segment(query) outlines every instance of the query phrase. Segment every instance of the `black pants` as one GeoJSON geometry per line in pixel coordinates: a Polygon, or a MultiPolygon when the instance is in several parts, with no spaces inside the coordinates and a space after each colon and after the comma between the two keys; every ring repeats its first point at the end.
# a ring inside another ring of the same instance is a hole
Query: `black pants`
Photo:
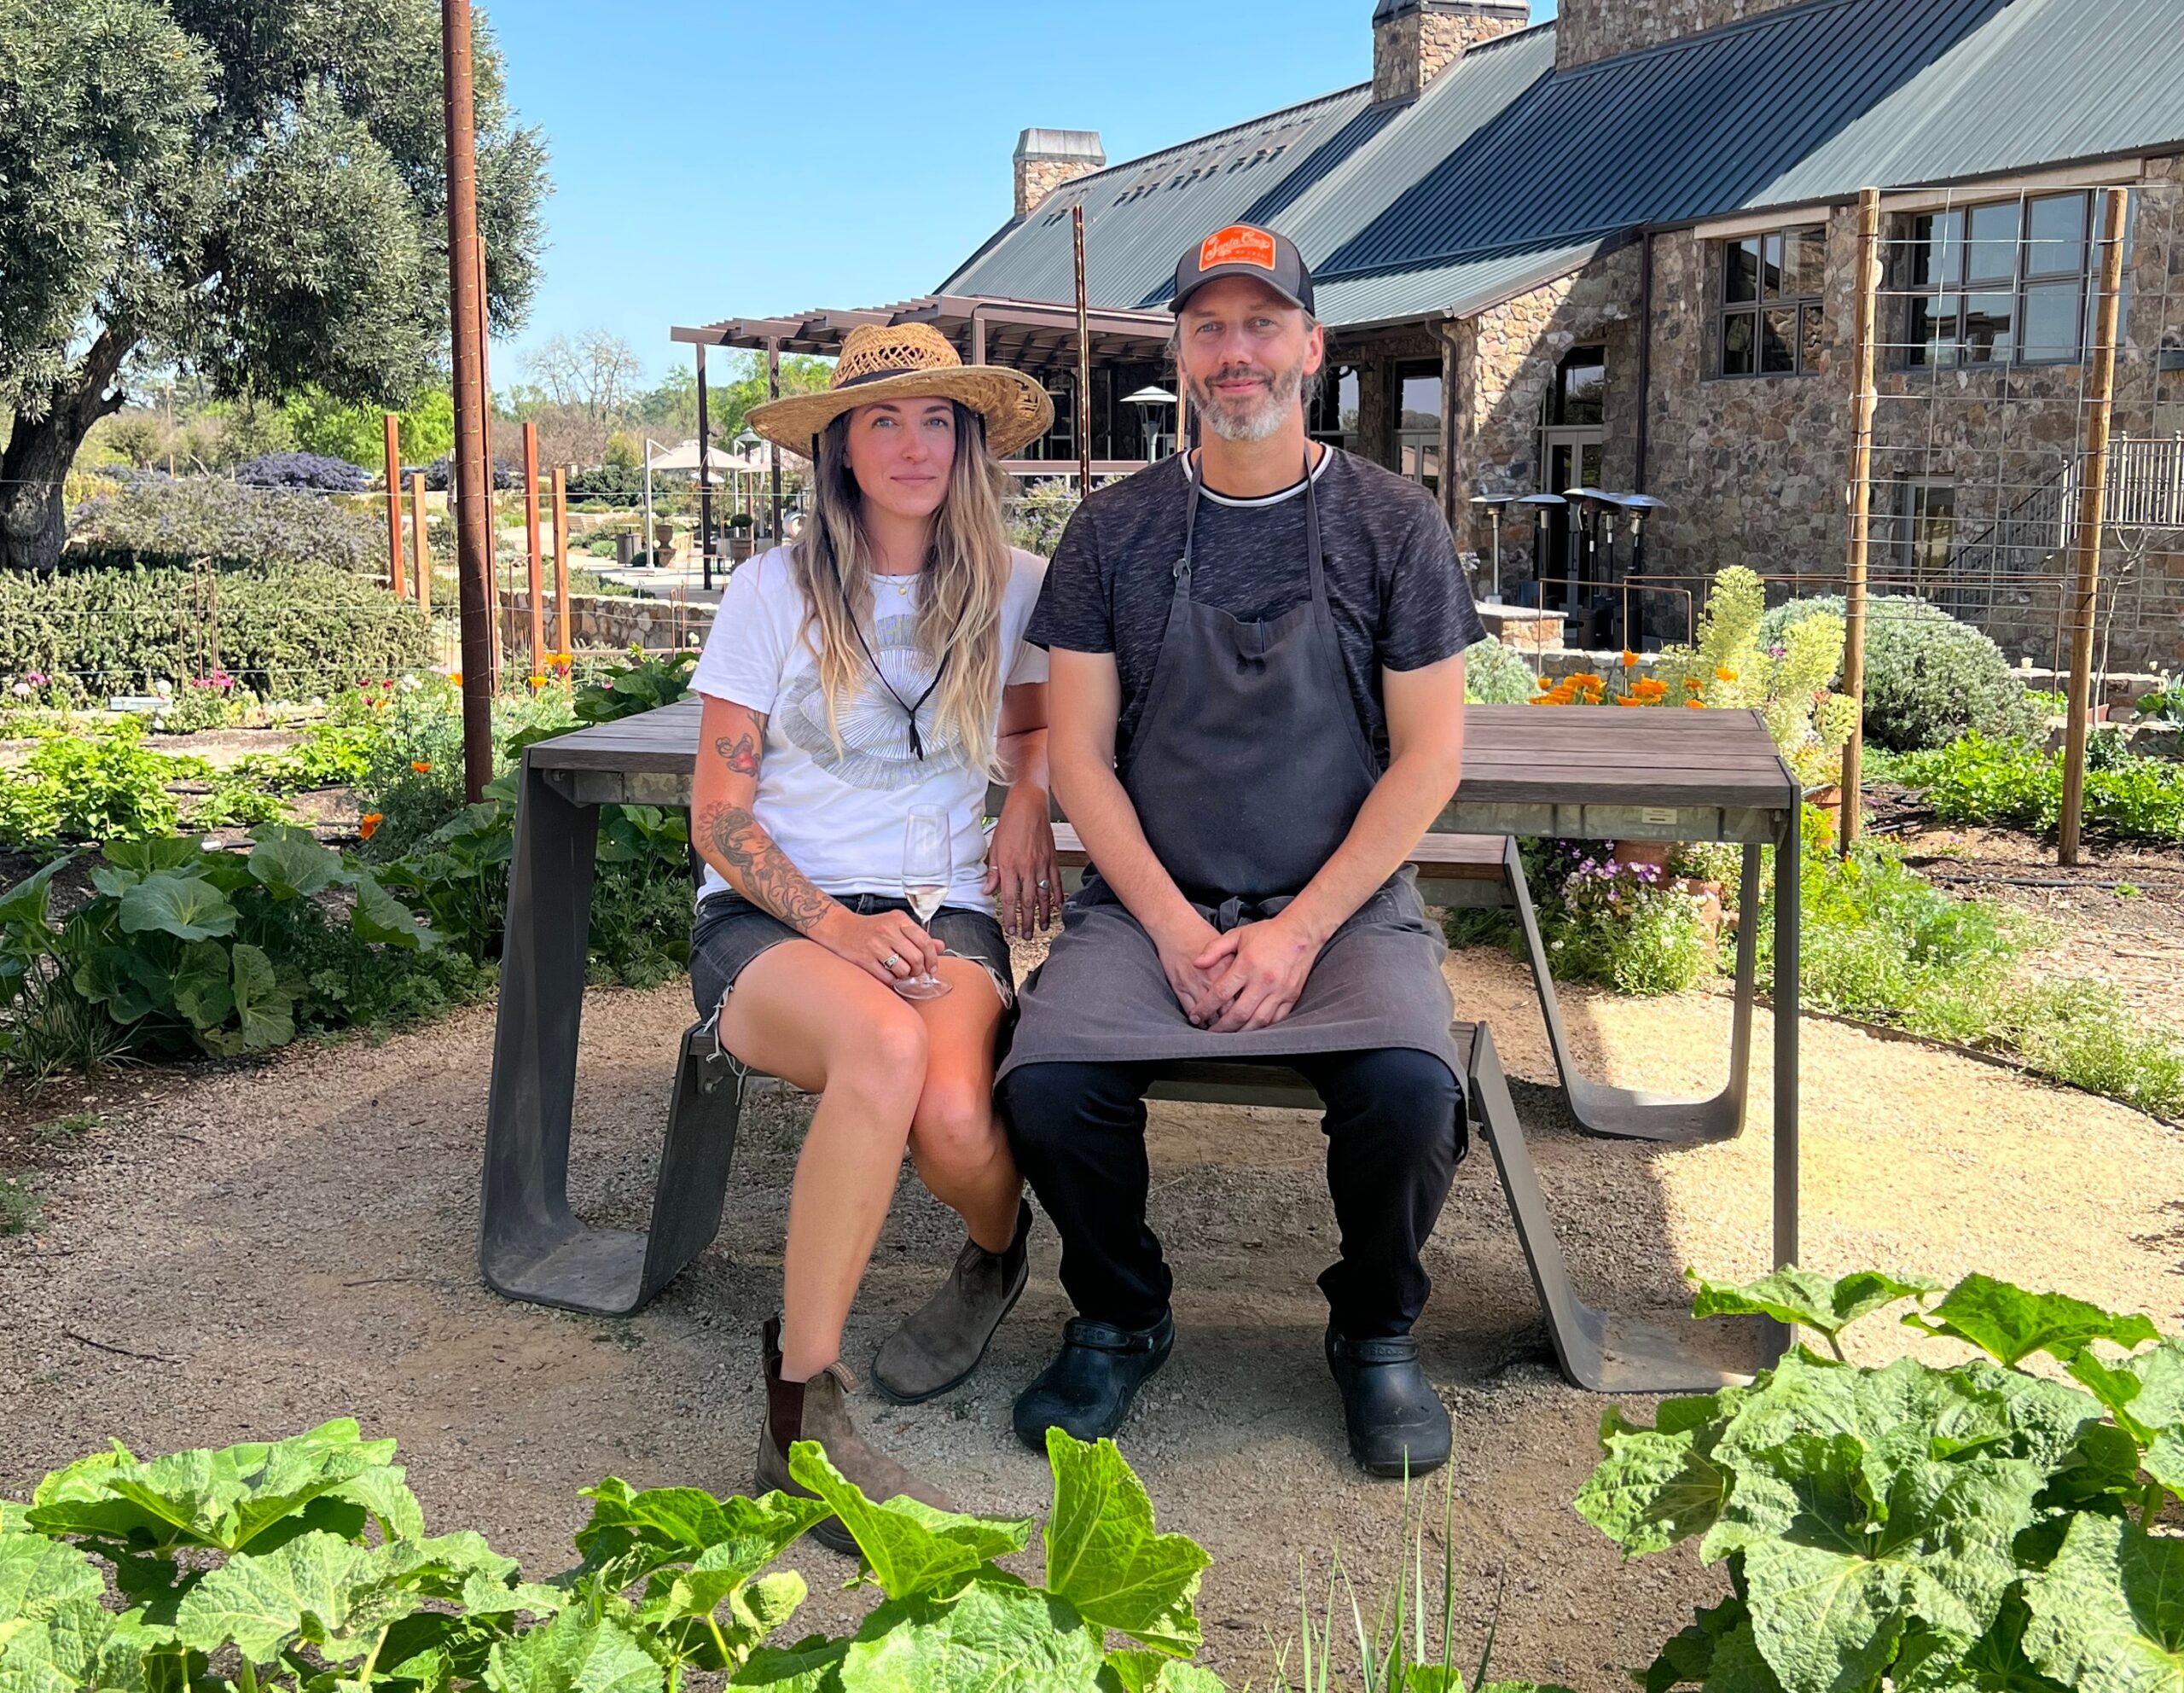
{"type": "MultiPolygon", "coordinates": [[[[1354,1339],[1407,1335],[1431,1291],[1420,1253],[1438,1218],[1467,1143],[1461,1085],[1439,1057],[1409,1048],[1391,1048],[1292,1058],[1286,1061],[1310,1078],[1323,1102],[1328,1185],[1340,1231],[1340,1259],[1319,1277],[1336,1329],[1354,1339]]],[[[1014,1156],[1062,1238],[1061,1283],[1081,1316],[1132,1329],[1156,1323],[1168,1307],[1173,1279],[1145,1217],[1149,1182],[1143,1096],[1161,1068],[1153,1063],[1027,1063],[1003,1079],[999,1095],[1014,1156]]]]}

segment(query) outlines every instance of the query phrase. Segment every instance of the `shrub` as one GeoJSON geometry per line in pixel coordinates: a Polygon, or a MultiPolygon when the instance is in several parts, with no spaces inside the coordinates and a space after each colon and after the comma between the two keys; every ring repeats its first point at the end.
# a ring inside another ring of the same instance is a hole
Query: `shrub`
{"type": "Polygon", "coordinates": [[[1011,545],[1043,557],[1051,557],[1079,503],[1074,480],[1054,477],[1033,482],[1007,506],[1005,515],[1011,545]]]}
{"type": "MultiPolygon", "coordinates": [[[[1874,596],[1868,602],[1864,664],[1864,727],[1870,740],[1898,752],[1943,746],[1967,731],[2001,739],[2036,739],[2042,729],[2041,715],[1993,640],[1916,596],[1874,596]]],[[[1792,602],[1769,613],[1761,628],[1763,641],[1782,643],[1796,624],[1818,614],[1842,618],[1844,604],[1840,596],[1792,602]]]]}
{"type": "MultiPolygon", "coordinates": [[[[2049,833],[2059,823],[2063,756],[2014,742],[1994,742],[1975,733],[1966,735],[1942,748],[1905,756],[1881,766],[1894,778],[1924,792],[1938,820],[1951,824],[2003,824],[2049,833]]],[[[2089,740],[2083,798],[2083,825],[2087,834],[2117,840],[2184,842],[2184,764],[2131,753],[2113,732],[2095,732],[2089,740]]]]}
{"type": "Polygon", "coordinates": [[[251,567],[315,566],[374,572],[383,569],[386,546],[384,526],[321,496],[212,480],[179,480],[150,474],[136,477],[71,509],[71,546],[61,560],[64,570],[112,563],[118,556],[148,565],[206,561],[251,567]]]}
{"type": "Polygon", "coordinates": [[[1726,1564],[1730,1594],[1669,1641],[1637,1681],[1651,1693],[1686,1686],[1835,1693],[1879,1688],[2111,1693],[2174,1684],[2179,1671],[2176,1594],[2184,1581],[2184,1542],[2155,1529],[2164,1507],[2184,1493],[2184,1341],[2161,1338],[2149,1318],[1970,1276],[1937,1301],[1932,1280],[1865,1271],[1835,1278],[1787,1268],[1745,1287],[1699,1283],[1695,1315],[1760,1315],[1817,1331],[1828,1355],[1798,1346],[1748,1384],[1661,1402],[1650,1428],[1611,1408],[1601,1422],[1603,1458],[1575,1500],[1577,1511],[1635,1559],[1694,1539],[1701,1562],[1726,1564]],[[1837,1337],[1850,1322],[1908,1300],[1904,1326],[1972,1347],[1971,1361],[1941,1369],[1904,1357],[1878,1368],[1849,1364],[1837,1337]]]}
{"type": "Polygon", "coordinates": [[[239,466],[235,474],[236,483],[247,486],[318,490],[339,492],[362,492],[372,486],[372,478],[363,469],[345,459],[300,451],[280,451],[263,455],[239,466]]]}
{"type": "Polygon", "coordinates": [[[390,676],[423,666],[429,655],[427,625],[412,602],[397,600],[364,576],[323,565],[288,564],[262,569],[104,568],[66,570],[49,577],[0,573],[0,675],[33,672],[74,678],[91,696],[147,692],[160,680],[209,675],[220,666],[241,686],[266,697],[296,698],[332,694],[364,672],[390,676]]]}
{"type": "Polygon", "coordinates": [[[1490,635],[1465,650],[1467,698],[1473,702],[1501,705],[1525,703],[1534,695],[1536,678],[1532,665],[1490,635]]]}
{"type": "Polygon", "coordinates": [[[1711,962],[1698,898],[1666,882],[1662,873],[1651,864],[1628,865],[1588,856],[1580,859],[1564,878],[1545,934],[1558,974],[1604,983],[1628,995],[1654,995],[1688,989],[1707,972],[1711,962]]]}

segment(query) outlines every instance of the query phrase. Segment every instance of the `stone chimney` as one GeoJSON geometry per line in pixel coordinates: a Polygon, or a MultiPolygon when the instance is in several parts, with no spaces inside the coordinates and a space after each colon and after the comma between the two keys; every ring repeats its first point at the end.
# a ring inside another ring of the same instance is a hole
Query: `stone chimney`
{"type": "Polygon", "coordinates": [[[1412,100],[1471,47],[1529,26],[1530,0],[1379,0],[1374,15],[1374,103],[1412,100]]]}
{"type": "Polygon", "coordinates": [[[1061,185],[1104,167],[1107,160],[1098,132],[1039,128],[1023,129],[1014,155],[1014,217],[1025,218],[1061,185]]]}
{"type": "Polygon", "coordinates": [[[1567,71],[1586,63],[1648,47],[1797,3],[1798,0],[1561,0],[1555,23],[1557,69],[1567,71]]]}

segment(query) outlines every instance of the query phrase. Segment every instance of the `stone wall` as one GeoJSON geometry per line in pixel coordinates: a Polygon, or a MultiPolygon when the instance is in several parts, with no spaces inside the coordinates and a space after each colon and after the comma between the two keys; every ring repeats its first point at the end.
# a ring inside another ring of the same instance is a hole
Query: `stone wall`
{"type": "Polygon", "coordinates": [[[1030,129],[1023,131],[1013,157],[1014,215],[1019,218],[1025,217],[1062,185],[1104,167],[1107,161],[1096,132],[1030,129]]]}
{"type": "MultiPolygon", "coordinates": [[[[714,607],[639,596],[571,596],[572,642],[566,649],[575,652],[624,651],[633,645],[653,650],[701,647],[715,615],[714,607]]],[[[528,643],[529,594],[525,590],[500,593],[503,649],[512,655],[524,651],[528,643]]],[[[553,627],[555,603],[549,591],[544,604],[549,643],[559,643],[561,636],[553,627]]]]}
{"type": "Polygon", "coordinates": [[[1799,0],[1561,0],[1556,20],[1556,58],[1558,68],[1567,69],[1798,3],[1799,0]]]}
{"type": "Polygon", "coordinates": [[[1471,47],[1529,26],[1529,0],[1408,0],[1391,16],[1374,20],[1373,98],[1375,103],[1412,99],[1471,47]]]}

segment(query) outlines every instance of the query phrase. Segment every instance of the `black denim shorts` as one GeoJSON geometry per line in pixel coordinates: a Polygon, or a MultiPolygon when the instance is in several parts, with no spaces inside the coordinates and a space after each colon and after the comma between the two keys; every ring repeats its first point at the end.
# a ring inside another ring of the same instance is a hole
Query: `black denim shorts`
{"type": "MultiPolygon", "coordinates": [[[[744,968],[769,947],[800,938],[795,930],[730,889],[708,896],[698,908],[691,941],[689,972],[699,1015],[710,1018],[717,1013],[744,968]]],[[[1014,1007],[1014,987],[1008,943],[995,916],[973,909],[944,905],[933,916],[929,929],[949,954],[980,964],[993,981],[1006,1009],[1014,1007]]],[[[834,896],[850,910],[862,916],[911,910],[907,899],[870,893],[834,896]]]]}

